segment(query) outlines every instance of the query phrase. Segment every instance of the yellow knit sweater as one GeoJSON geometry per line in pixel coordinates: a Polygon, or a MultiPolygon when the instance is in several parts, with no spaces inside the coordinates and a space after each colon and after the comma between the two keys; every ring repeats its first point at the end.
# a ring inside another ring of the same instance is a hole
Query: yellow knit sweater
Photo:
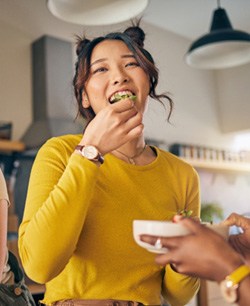
{"type": "Polygon", "coordinates": [[[30,278],[39,283],[46,283],[45,303],[49,304],[55,301],[72,298],[81,299],[113,299],[138,301],[146,305],[159,305],[161,293],[174,306],[184,305],[196,292],[199,286],[199,280],[175,272],[169,267],[161,267],[155,264],[154,259],[155,255],[138,246],[133,239],[132,226],[133,219],[168,220],[180,209],[192,209],[195,216],[199,215],[199,188],[198,175],[192,167],[175,156],[157,148],[157,158],[150,165],[140,166],[128,164],[110,154],[106,154],[104,163],[99,169],[94,163],[72,152],[81,139],[81,135],[67,135],[51,139],[39,150],[32,169],[23,220],[19,230],[19,252],[25,271],[30,278]]]}

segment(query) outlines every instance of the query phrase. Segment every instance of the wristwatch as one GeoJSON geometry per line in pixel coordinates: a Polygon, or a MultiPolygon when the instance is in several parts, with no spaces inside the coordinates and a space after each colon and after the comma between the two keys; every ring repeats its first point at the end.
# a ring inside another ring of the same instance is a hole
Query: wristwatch
{"type": "Polygon", "coordinates": [[[246,265],[241,265],[240,267],[235,270],[229,275],[220,283],[220,287],[222,295],[227,302],[230,303],[235,303],[238,299],[238,288],[241,281],[250,274],[250,267],[246,265]]]}
{"type": "Polygon", "coordinates": [[[97,148],[91,145],[77,145],[75,149],[79,152],[80,152],[82,156],[92,161],[98,162],[102,164],[104,163],[104,158],[97,149],[97,148]]]}

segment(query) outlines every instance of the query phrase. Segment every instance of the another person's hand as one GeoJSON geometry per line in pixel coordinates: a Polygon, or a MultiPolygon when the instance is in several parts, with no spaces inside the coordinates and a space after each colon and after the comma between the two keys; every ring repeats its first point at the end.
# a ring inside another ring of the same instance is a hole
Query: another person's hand
{"type": "MultiPolygon", "coordinates": [[[[220,282],[222,280],[235,269],[243,263],[243,260],[240,255],[233,250],[226,240],[212,230],[189,218],[186,218],[176,221],[189,229],[190,234],[186,236],[174,237],[161,237],[161,242],[163,246],[168,248],[168,252],[164,254],[156,256],[156,263],[161,264],[159,265],[173,264],[177,272],[220,282]]],[[[156,241],[159,237],[147,235],[142,235],[140,240],[154,245],[156,241]]]]}
{"type": "Polygon", "coordinates": [[[250,218],[245,217],[240,215],[236,213],[232,213],[224,222],[223,220],[223,224],[230,226],[234,225],[242,228],[244,232],[236,235],[230,235],[229,242],[234,249],[243,256],[247,263],[250,264],[250,218]]]}

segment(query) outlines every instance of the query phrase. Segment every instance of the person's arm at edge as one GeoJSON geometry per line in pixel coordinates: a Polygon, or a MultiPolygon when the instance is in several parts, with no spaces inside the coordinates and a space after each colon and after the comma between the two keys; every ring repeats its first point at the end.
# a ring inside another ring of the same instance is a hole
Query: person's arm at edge
{"type": "Polygon", "coordinates": [[[7,237],[7,233],[8,213],[9,199],[8,195],[6,182],[3,174],[0,168],[0,283],[2,279],[4,266],[6,262],[6,255],[7,237]]]}
{"type": "Polygon", "coordinates": [[[8,203],[6,199],[0,199],[0,284],[2,279],[4,267],[6,262],[6,254],[7,236],[7,228],[8,208],[8,203]]]}
{"type": "MultiPolygon", "coordinates": [[[[191,230],[191,234],[183,237],[174,237],[162,238],[162,245],[170,250],[165,255],[157,255],[156,262],[161,265],[171,263],[175,261],[175,266],[179,272],[217,282],[218,284],[239,267],[245,263],[244,259],[221,237],[210,229],[206,228],[194,221],[187,218],[183,219],[176,219],[191,230]],[[204,253],[202,241],[207,237],[207,251],[204,253]]],[[[238,290],[238,304],[241,306],[245,306],[249,304],[250,300],[250,292],[249,288],[250,280],[249,274],[246,278],[241,281],[238,290]]],[[[157,238],[153,236],[146,236],[142,235],[142,240],[149,243],[154,244],[157,238]]]]}

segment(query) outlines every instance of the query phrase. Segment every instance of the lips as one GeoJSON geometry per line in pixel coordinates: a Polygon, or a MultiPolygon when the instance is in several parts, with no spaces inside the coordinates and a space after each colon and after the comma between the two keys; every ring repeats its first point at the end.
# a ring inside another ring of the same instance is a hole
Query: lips
{"type": "Polygon", "coordinates": [[[113,94],[112,95],[109,99],[110,104],[111,103],[114,103],[120,101],[122,99],[126,99],[128,98],[134,100],[136,97],[133,92],[132,92],[128,90],[124,90],[122,91],[118,91],[113,94]]]}

